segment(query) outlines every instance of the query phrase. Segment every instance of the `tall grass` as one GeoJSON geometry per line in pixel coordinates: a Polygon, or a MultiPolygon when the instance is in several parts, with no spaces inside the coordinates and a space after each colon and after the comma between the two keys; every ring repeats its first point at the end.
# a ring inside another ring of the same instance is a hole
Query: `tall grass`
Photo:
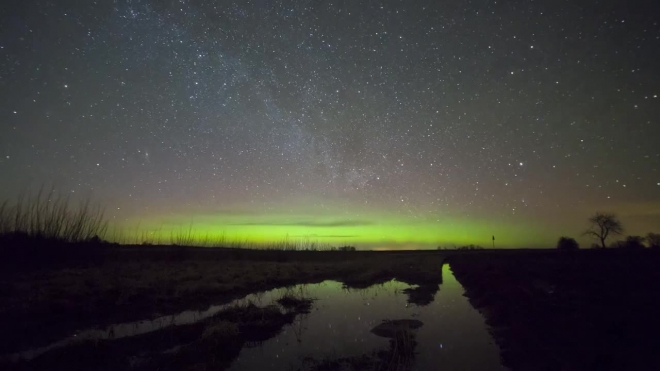
{"type": "Polygon", "coordinates": [[[173,245],[186,246],[211,247],[220,247],[259,250],[298,251],[319,251],[336,249],[332,245],[307,238],[292,239],[287,236],[279,240],[271,241],[255,241],[248,239],[230,239],[223,233],[219,235],[199,235],[191,225],[186,228],[181,228],[171,231],[169,243],[173,245]]]}
{"type": "Polygon", "coordinates": [[[309,238],[293,238],[285,237],[281,239],[272,241],[255,241],[248,238],[241,239],[237,238],[230,238],[224,233],[217,234],[201,233],[196,231],[192,223],[190,225],[170,228],[158,227],[154,229],[146,229],[142,230],[138,227],[134,229],[111,228],[107,234],[108,241],[122,245],[183,246],[213,248],[227,248],[257,250],[302,251],[355,251],[355,247],[336,247],[330,244],[309,238]]]}
{"type": "Polygon", "coordinates": [[[176,227],[169,229],[158,228],[154,229],[141,229],[139,224],[133,229],[110,228],[102,207],[93,204],[89,198],[82,200],[76,207],[68,196],[59,195],[53,188],[46,192],[43,187],[35,194],[27,192],[22,194],[13,202],[5,201],[0,204],[0,238],[23,237],[39,240],[57,241],[68,243],[85,242],[95,238],[123,245],[137,245],[214,247],[259,250],[298,251],[354,251],[354,247],[347,246],[337,247],[307,237],[292,239],[287,236],[280,240],[270,241],[255,241],[248,239],[230,239],[224,234],[201,234],[195,230],[192,222],[187,226],[176,227]]]}
{"type": "Polygon", "coordinates": [[[72,207],[70,197],[57,195],[54,188],[45,193],[42,187],[36,194],[24,193],[19,196],[15,203],[5,201],[0,204],[0,236],[6,236],[19,235],[31,238],[53,240],[64,242],[79,242],[88,241],[94,237],[104,238],[108,228],[108,224],[104,217],[104,210],[99,206],[93,205],[89,198],[82,200],[77,207],[72,207]]]}

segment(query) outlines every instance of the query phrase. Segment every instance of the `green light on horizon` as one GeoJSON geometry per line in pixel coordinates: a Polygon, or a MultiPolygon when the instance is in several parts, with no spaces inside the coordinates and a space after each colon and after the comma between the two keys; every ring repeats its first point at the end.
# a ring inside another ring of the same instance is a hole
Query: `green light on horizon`
{"type": "MultiPolygon", "coordinates": [[[[348,219],[337,216],[333,217],[304,215],[294,216],[288,214],[237,216],[223,214],[217,215],[209,214],[197,215],[192,214],[169,217],[153,217],[141,221],[136,236],[143,235],[166,241],[173,235],[190,233],[194,241],[223,238],[229,242],[246,241],[263,244],[287,240],[310,241],[332,245],[356,245],[360,248],[434,248],[438,246],[476,244],[487,248],[492,246],[492,235],[496,236],[497,247],[529,247],[530,240],[536,243],[551,243],[555,237],[546,236],[530,223],[516,224],[482,219],[450,218],[431,220],[384,214],[379,215],[373,214],[367,215],[362,218],[348,219]]],[[[128,222],[118,227],[129,231],[136,228],[138,222],[128,222]]]]}

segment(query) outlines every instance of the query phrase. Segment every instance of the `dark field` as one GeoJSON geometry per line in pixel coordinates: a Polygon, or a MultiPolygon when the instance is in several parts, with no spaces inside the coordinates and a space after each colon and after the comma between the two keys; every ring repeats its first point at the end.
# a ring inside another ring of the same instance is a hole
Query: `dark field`
{"type": "Polygon", "coordinates": [[[660,252],[651,250],[641,251],[602,250],[598,249],[566,254],[550,251],[509,252],[498,251],[459,255],[450,258],[450,264],[457,278],[465,288],[471,304],[484,315],[501,350],[504,364],[516,370],[660,370],[660,354],[657,349],[660,326],[660,252]]]}
{"type": "MultiPolygon", "coordinates": [[[[313,299],[292,293],[280,300],[283,311],[250,303],[223,310],[205,321],[116,340],[84,341],[48,352],[31,361],[9,362],[8,355],[45,346],[82,329],[158,317],[230,302],[251,293],[297,284],[336,280],[351,288],[360,289],[393,279],[418,286],[404,291],[409,304],[423,306],[432,301],[442,280],[441,267],[447,262],[463,287],[472,305],[482,312],[501,351],[503,365],[515,370],[660,370],[660,359],[654,349],[660,322],[657,317],[660,293],[660,255],[655,251],[579,251],[572,254],[548,250],[423,251],[409,252],[267,251],[201,248],[76,245],[65,255],[53,253],[49,258],[36,261],[9,254],[3,260],[0,281],[0,347],[3,369],[222,369],[228,367],[244,346],[252,346],[270,338],[292,323],[294,318],[315,308],[313,299]],[[140,361],[147,354],[161,354],[149,364],[140,361]],[[174,353],[163,352],[177,347],[174,353]]],[[[380,365],[368,369],[395,369],[380,365]]],[[[335,362],[325,362],[323,367],[331,367],[335,362]]]]}

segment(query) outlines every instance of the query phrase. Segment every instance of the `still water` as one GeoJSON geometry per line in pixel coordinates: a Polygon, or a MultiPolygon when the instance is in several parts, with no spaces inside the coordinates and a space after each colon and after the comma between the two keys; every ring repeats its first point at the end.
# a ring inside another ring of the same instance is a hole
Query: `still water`
{"type": "Polygon", "coordinates": [[[176,315],[159,317],[155,319],[113,325],[102,329],[86,330],[44,347],[30,350],[11,356],[12,360],[37,358],[44,353],[69,346],[78,342],[99,339],[118,339],[152,333],[173,326],[183,326],[205,320],[233,305],[251,302],[259,306],[266,306],[274,303],[286,293],[292,293],[315,299],[311,313],[298,315],[292,325],[284,327],[280,334],[262,343],[242,348],[238,358],[231,364],[230,370],[307,370],[320,361],[353,358],[366,354],[371,355],[378,351],[386,352],[393,347],[391,339],[377,335],[371,330],[385,321],[400,321],[394,323],[413,323],[416,343],[408,370],[501,370],[498,347],[492,340],[482,317],[469,303],[463,295],[464,290],[452,273],[448,265],[442,265],[443,283],[429,304],[421,306],[408,303],[408,296],[403,290],[416,287],[401,282],[393,281],[363,289],[352,290],[344,288],[343,283],[328,281],[318,284],[308,284],[251,294],[244,298],[225,305],[213,306],[204,311],[186,311],[176,315]]]}
{"type": "Polygon", "coordinates": [[[376,336],[370,331],[384,320],[411,319],[420,321],[424,324],[416,331],[417,347],[412,370],[505,370],[500,364],[499,349],[493,342],[483,318],[469,303],[463,295],[464,290],[452,273],[448,265],[443,265],[443,282],[432,303],[425,306],[407,305],[407,296],[401,291],[411,286],[394,281],[362,290],[344,290],[341,283],[328,281],[320,284],[306,285],[296,288],[311,297],[317,298],[312,313],[298,317],[292,326],[286,327],[281,334],[259,346],[244,348],[230,370],[292,370],[307,369],[304,358],[325,359],[356,356],[380,349],[388,349],[389,339],[376,336]]]}

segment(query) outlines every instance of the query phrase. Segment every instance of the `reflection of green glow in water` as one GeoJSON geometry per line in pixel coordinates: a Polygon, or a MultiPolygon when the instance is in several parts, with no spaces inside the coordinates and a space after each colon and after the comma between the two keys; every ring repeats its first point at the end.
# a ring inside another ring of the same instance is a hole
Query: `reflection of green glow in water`
{"type": "MultiPolygon", "coordinates": [[[[257,214],[247,213],[207,213],[201,214],[189,213],[167,216],[155,216],[139,219],[141,230],[155,231],[166,240],[174,233],[187,232],[191,222],[194,239],[216,238],[223,236],[229,241],[247,241],[262,243],[281,241],[286,238],[293,240],[305,240],[334,245],[352,244],[362,248],[390,249],[419,248],[434,248],[438,246],[476,244],[487,248],[492,246],[491,236],[496,235],[498,247],[529,247],[531,242],[537,245],[550,245],[555,237],[540,233],[538,228],[529,223],[507,223],[495,219],[478,219],[446,217],[423,218],[382,213],[364,212],[350,214],[340,210],[320,215],[316,215],[288,209],[286,213],[257,214]]],[[[129,230],[137,225],[138,220],[121,226],[129,230]]]]}

